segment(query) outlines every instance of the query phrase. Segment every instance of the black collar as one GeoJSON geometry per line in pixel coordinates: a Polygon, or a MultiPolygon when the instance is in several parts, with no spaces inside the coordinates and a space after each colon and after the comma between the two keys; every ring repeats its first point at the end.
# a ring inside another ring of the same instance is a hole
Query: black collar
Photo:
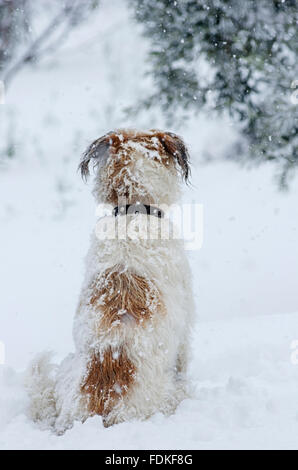
{"type": "Polygon", "coordinates": [[[112,213],[115,217],[119,215],[129,215],[140,214],[151,215],[159,218],[163,218],[164,216],[164,212],[160,209],[157,207],[150,205],[138,203],[134,204],[129,204],[117,206],[114,208],[112,213]]]}

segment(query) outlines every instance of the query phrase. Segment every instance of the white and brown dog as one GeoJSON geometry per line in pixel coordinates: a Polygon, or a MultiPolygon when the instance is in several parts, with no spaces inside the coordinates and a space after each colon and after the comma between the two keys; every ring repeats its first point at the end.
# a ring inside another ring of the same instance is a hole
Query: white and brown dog
{"type": "Polygon", "coordinates": [[[137,418],[144,419],[158,411],[168,414],[173,412],[186,393],[186,371],[188,359],[189,337],[194,317],[194,308],[189,267],[181,240],[160,237],[162,225],[169,221],[159,207],[176,203],[180,193],[179,175],[187,181],[189,173],[189,158],[187,149],[181,138],[172,133],[153,130],[146,132],[120,130],[108,134],[95,141],[86,151],[80,165],[82,176],[87,177],[89,173],[89,164],[93,163],[96,172],[94,195],[98,203],[111,204],[115,209],[110,215],[111,220],[131,222],[155,222],[154,237],[132,236],[132,230],[123,237],[99,237],[94,233],[87,259],[87,270],[74,323],[75,353],[68,356],[59,367],[51,365],[48,353],[41,354],[31,366],[27,382],[30,396],[30,413],[34,420],[60,433],[71,426],[75,420],[84,420],[95,414],[101,415],[105,426],[137,418]],[[146,210],[134,210],[137,205],[146,210]]]}

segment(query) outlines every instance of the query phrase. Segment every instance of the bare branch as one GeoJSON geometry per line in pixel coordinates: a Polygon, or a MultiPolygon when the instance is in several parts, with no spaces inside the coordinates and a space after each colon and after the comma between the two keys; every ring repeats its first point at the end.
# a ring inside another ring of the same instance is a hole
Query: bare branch
{"type": "MultiPolygon", "coordinates": [[[[50,22],[48,25],[40,34],[32,44],[30,44],[26,51],[9,70],[5,73],[3,79],[7,90],[12,80],[19,71],[22,68],[28,63],[33,61],[38,55],[39,57],[53,48],[49,46],[42,51],[41,49],[44,44],[47,43],[54,33],[61,25],[65,21],[69,21],[79,4],[77,2],[69,1],[50,22]]],[[[62,35],[58,38],[61,39],[62,35]]],[[[65,33],[64,31],[63,35],[64,37],[65,33]]]]}

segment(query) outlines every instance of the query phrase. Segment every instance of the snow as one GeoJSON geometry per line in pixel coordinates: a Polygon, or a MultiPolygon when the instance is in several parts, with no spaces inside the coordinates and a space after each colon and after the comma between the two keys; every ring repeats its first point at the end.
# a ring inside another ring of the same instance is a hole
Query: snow
{"type": "Polygon", "coordinates": [[[56,436],[33,425],[26,416],[26,398],[22,384],[22,375],[8,368],[2,370],[0,382],[0,447],[6,449],[16,448],[23,449],[225,449],[242,449],[246,448],[265,449],[297,449],[298,418],[297,401],[297,366],[292,365],[290,359],[291,354],[290,343],[294,331],[298,330],[298,314],[263,316],[251,318],[208,321],[199,324],[194,334],[194,353],[191,367],[192,385],[193,389],[191,398],[183,401],[174,415],[169,417],[157,414],[147,421],[125,423],[105,429],[99,417],[92,418],[83,424],[78,423],[62,436],[56,436]]]}
{"type": "Polygon", "coordinates": [[[0,340],[5,346],[5,364],[0,366],[0,448],[7,449],[132,449],[297,448],[298,422],[297,392],[298,386],[298,365],[291,360],[293,342],[298,339],[298,244],[297,179],[293,180],[290,193],[279,193],[274,180],[274,168],[270,165],[248,170],[220,159],[228,144],[234,139],[235,131],[228,119],[217,120],[208,116],[193,117],[179,131],[189,144],[193,163],[192,186],[185,191],[184,200],[204,204],[204,242],[201,250],[188,252],[194,276],[198,323],[193,336],[193,356],[190,369],[192,397],[182,402],[174,416],[155,415],[147,421],[125,423],[104,429],[99,416],[77,425],[60,437],[38,428],[27,417],[27,396],[23,385],[24,371],[31,359],[42,350],[54,350],[58,362],[72,350],[72,321],[83,277],[83,258],[89,246],[89,238],[96,219],[90,185],[84,185],[76,171],[80,155],[94,138],[118,127],[165,128],[165,123],[158,111],[142,112],[135,122],[134,116],[127,117],[122,110],[133,103],[151,84],[149,78],[144,79],[146,42],[129,18],[129,13],[122,2],[105,0],[88,25],[82,25],[61,49],[34,69],[25,68],[8,91],[5,104],[0,106],[0,154],[5,146],[7,134],[15,143],[15,156],[0,166],[0,312],[0,340]],[[203,162],[203,154],[214,156],[215,162],[208,164],[203,162]]]}

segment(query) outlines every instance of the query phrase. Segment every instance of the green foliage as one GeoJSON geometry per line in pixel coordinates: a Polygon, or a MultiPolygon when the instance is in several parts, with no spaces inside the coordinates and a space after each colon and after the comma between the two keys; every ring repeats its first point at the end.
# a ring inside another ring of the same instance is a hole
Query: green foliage
{"type": "Polygon", "coordinates": [[[134,8],[136,20],[143,25],[144,34],[151,40],[150,63],[156,91],[141,104],[145,106],[159,105],[169,120],[174,120],[175,112],[178,106],[185,110],[195,109],[200,110],[212,106],[218,113],[226,109],[235,120],[240,121],[242,131],[248,146],[247,157],[261,160],[277,160],[286,173],[298,163],[298,106],[291,97],[294,91],[290,86],[298,77],[297,59],[298,47],[297,33],[298,13],[298,0],[177,0],[129,0],[134,8]],[[209,67],[206,74],[206,62],[209,67]]]}

